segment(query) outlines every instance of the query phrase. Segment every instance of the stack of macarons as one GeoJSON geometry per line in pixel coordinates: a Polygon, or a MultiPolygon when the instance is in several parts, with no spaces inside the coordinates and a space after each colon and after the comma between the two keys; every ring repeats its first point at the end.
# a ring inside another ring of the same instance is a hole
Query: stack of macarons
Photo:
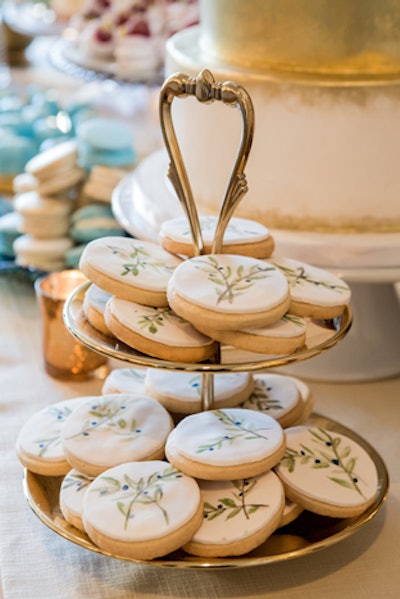
{"type": "Polygon", "coordinates": [[[74,196],[70,195],[71,190],[75,190],[84,178],[85,173],[83,169],[77,166],[77,140],[71,139],[36,154],[25,166],[25,175],[30,179],[20,183],[20,187],[30,186],[34,189],[14,195],[14,207],[21,217],[21,230],[23,234],[14,242],[14,249],[16,256],[16,261],[20,266],[49,271],[62,269],[66,263],[66,252],[74,245],[69,235],[70,225],[70,217],[74,207],[74,196]]]}

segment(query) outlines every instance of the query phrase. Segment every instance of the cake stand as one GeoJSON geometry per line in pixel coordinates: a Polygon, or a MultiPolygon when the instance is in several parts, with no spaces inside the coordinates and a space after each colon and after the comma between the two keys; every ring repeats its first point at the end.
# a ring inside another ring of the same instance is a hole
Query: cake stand
{"type": "MultiPolygon", "coordinates": [[[[351,287],[354,323],[349,334],[340,346],[310,362],[293,365],[284,369],[313,380],[328,381],[358,381],[375,380],[398,375],[400,371],[400,305],[395,283],[400,282],[400,234],[394,233],[370,234],[322,234],[291,231],[271,230],[276,245],[275,254],[297,259],[331,271],[345,280],[351,287]]],[[[126,176],[115,189],[112,199],[113,212],[122,227],[135,237],[151,241],[157,241],[160,228],[165,220],[183,215],[183,210],[167,177],[168,157],[165,149],[158,149],[150,155],[131,173],[126,176]]]]}

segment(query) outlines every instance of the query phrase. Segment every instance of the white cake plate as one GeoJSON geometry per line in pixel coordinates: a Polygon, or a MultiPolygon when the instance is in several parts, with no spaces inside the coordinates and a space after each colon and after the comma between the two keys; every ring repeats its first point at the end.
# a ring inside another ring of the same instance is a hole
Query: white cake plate
{"type": "MultiPolygon", "coordinates": [[[[395,284],[400,282],[400,234],[330,234],[275,230],[271,230],[276,245],[275,254],[303,261],[328,270],[343,278],[351,287],[352,293],[353,325],[347,337],[337,346],[328,352],[309,361],[284,367],[284,371],[313,380],[350,382],[382,379],[398,375],[400,371],[400,307],[399,296],[395,284]]],[[[124,178],[115,189],[112,199],[112,208],[115,216],[123,228],[135,237],[156,242],[161,225],[167,219],[183,215],[182,208],[166,176],[168,159],[165,149],[159,149],[149,156],[131,173],[124,178]]]]}

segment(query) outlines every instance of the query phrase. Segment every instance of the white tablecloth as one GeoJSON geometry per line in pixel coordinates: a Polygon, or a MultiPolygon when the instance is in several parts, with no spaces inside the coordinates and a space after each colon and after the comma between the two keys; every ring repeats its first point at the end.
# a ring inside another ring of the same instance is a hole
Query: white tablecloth
{"type": "Polygon", "coordinates": [[[50,403],[63,399],[100,392],[101,382],[61,383],[45,375],[41,355],[41,333],[39,311],[31,284],[4,277],[0,281],[0,469],[0,574],[3,599],[116,599],[135,598],[146,599],[263,597],[293,599],[366,599],[398,599],[400,591],[400,379],[354,384],[309,383],[314,395],[316,411],[340,421],[368,440],[383,458],[389,471],[391,482],[389,498],[376,517],[351,537],[325,550],[296,559],[275,564],[248,568],[206,571],[166,569],[129,563],[105,557],[70,543],[46,527],[31,511],[23,495],[22,482],[23,469],[16,457],[14,446],[17,432],[31,414],[50,403]]]}

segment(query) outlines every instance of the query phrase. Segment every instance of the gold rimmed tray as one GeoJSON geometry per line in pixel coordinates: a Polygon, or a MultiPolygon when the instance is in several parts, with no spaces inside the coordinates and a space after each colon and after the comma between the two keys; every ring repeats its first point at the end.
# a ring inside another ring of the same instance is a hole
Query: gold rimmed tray
{"type": "Polygon", "coordinates": [[[253,353],[222,345],[219,363],[181,363],[158,359],[139,352],[112,337],[107,337],[92,327],[83,315],[82,306],[85,294],[91,282],[89,282],[82,285],[72,293],[65,303],[64,314],[64,321],[70,333],[85,345],[102,354],[140,366],[166,369],[178,371],[186,371],[206,373],[213,373],[254,371],[283,366],[292,363],[311,358],[332,347],[344,337],[350,328],[352,320],[351,308],[347,307],[341,317],[327,321],[310,321],[307,327],[305,347],[295,353],[275,356],[253,353]]]}
{"type": "Polygon", "coordinates": [[[24,483],[24,493],[30,507],[40,520],[52,530],[66,539],[89,550],[114,558],[157,567],[169,567],[185,569],[224,568],[236,568],[270,564],[300,557],[329,547],[356,533],[378,513],[387,498],[389,483],[388,473],[382,458],[368,442],[351,430],[337,422],[314,413],[306,424],[322,427],[350,438],[366,450],[374,462],[378,473],[378,484],[375,501],[365,512],[355,518],[343,519],[323,517],[304,511],[296,521],[278,530],[258,548],[249,553],[239,557],[205,558],[191,556],[180,550],[155,560],[134,560],[104,551],[93,544],[87,535],[68,524],[63,518],[59,504],[59,493],[62,477],[45,477],[25,470],[24,483]]]}

